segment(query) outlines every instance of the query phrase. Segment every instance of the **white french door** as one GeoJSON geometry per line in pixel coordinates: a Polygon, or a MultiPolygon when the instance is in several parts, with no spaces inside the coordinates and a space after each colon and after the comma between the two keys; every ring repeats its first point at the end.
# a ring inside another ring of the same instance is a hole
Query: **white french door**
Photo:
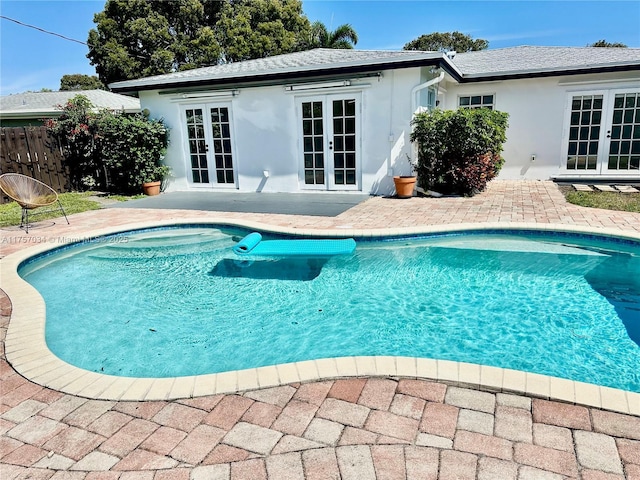
{"type": "Polygon", "coordinates": [[[616,176],[640,176],[640,90],[603,90],[572,93],[569,100],[568,119],[565,124],[569,126],[565,132],[564,151],[565,155],[564,164],[565,174],[616,176]]]}
{"type": "Polygon", "coordinates": [[[300,153],[301,157],[300,180],[303,189],[329,190],[360,190],[360,99],[358,94],[351,93],[339,95],[324,95],[297,99],[301,143],[300,153]]]}
{"type": "Polygon", "coordinates": [[[233,153],[231,111],[230,105],[224,104],[208,104],[183,107],[183,120],[186,126],[189,177],[190,183],[194,186],[236,187],[237,177],[233,153]]]}

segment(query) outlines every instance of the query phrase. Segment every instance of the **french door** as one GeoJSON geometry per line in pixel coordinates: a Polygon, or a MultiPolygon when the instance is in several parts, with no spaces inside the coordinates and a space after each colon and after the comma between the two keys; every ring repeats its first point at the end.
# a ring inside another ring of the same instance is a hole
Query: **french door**
{"type": "Polygon", "coordinates": [[[570,97],[568,128],[565,132],[564,150],[565,154],[565,174],[594,174],[622,176],[640,176],[640,90],[609,90],[572,93],[570,97]]]}
{"type": "Polygon", "coordinates": [[[187,106],[183,107],[183,120],[186,126],[189,159],[190,181],[193,186],[211,186],[236,187],[236,174],[233,154],[230,109],[230,105],[218,104],[206,104],[208,105],[187,106]]]}
{"type": "Polygon", "coordinates": [[[301,152],[300,182],[303,189],[332,190],[360,190],[360,100],[358,95],[352,93],[344,95],[327,95],[297,99],[297,109],[299,113],[301,152]]]}

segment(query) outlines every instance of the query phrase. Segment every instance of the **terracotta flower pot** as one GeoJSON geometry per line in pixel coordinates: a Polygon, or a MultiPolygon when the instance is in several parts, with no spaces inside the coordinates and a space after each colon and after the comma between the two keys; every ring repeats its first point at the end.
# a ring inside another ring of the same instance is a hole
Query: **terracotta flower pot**
{"type": "Polygon", "coordinates": [[[147,182],[142,184],[143,192],[146,195],[151,196],[158,195],[160,192],[161,182],[159,181],[155,181],[157,182],[147,182]]]}
{"type": "Polygon", "coordinates": [[[413,193],[417,179],[415,176],[393,176],[397,197],[400,198],[411,198],[413,195],[413,193]]]}

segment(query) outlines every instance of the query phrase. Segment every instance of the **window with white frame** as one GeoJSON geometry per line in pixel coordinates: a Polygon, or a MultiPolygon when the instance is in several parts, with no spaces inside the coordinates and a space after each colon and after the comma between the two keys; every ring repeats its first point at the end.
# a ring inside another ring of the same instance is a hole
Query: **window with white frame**
{"type": "Polygon", "coordinates": [[[458,104],[460,108],[469,108],[473,109],[478,108],[487,108],[492,110],[494,106],[494,94],[487,94],[485,95],[473,95],[459,96],[458,104]]]}

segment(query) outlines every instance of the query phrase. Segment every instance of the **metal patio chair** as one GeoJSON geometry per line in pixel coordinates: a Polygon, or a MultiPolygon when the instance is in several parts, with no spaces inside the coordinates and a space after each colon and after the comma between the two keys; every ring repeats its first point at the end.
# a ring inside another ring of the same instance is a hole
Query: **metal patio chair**
{"type": "Polygon", "coordinates": [[[15,173],[0,174],[0,189],[9,197],[20,205],[22,209],[22,214],[20,228],[24,228],[27,234],[29,227],[29,211],[37,208],[49,206],[57,203],[59,208],[50,211],[61,210],[68,225],[69,222],[58,196],[57,192],[44,183],[31,177],[15,173]]]}

